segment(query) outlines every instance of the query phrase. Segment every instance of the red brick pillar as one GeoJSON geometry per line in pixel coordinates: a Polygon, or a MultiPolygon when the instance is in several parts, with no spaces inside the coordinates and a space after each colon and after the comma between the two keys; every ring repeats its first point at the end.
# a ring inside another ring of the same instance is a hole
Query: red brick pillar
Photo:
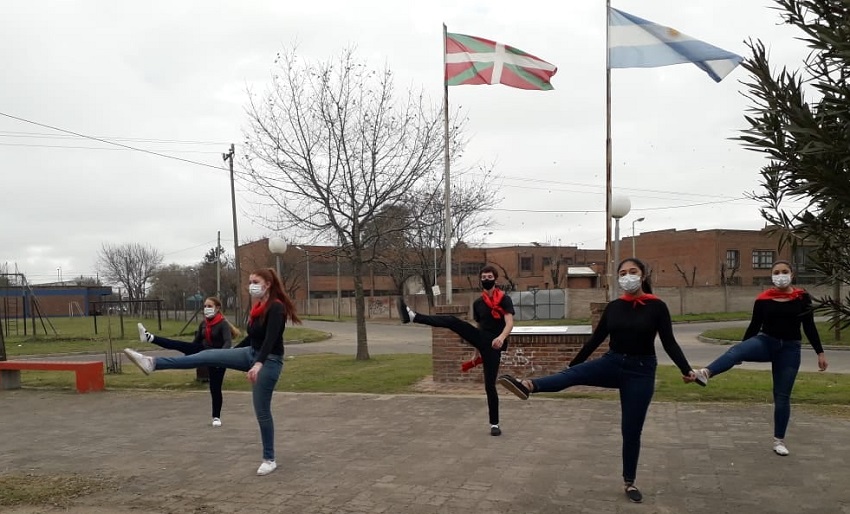
{"type": "MultiPolygon", "coordinates": [[[[460,367],[462,362],[472,357],[475,350],[471,345],[465,342],[453,332],[444,328],[432,328],[432,357],[433,379],[435,383],[458,382],[475,382],[477,377],[481,373],[460,373],[460,367]]],[[[433,307],[434,315],[452,315],[464,320],[469,320],[469,305],[438,305],[433,307]]]]}
{"type": "MultiPolygon", "coordinates": [[[[591,302],[590,306],[591,314],[591,325],[594,332],[608,303],[606,302],[591,302]]],[[[608,350],[608,338],[607,338],[593,354],[591,358],[597,357],[607,352],[608,350]]]]}

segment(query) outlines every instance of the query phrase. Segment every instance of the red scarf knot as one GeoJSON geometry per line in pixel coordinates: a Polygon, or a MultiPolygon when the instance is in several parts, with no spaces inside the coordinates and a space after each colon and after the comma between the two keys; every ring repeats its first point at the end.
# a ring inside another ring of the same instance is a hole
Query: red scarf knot
{"type": "Polygon", "coordinates": [[[806,294],[806,290],[802,289],[794,288],[789,292],[781,291],[775,288],[771,288],[758,295],[757,300],[767,300],[782,299],[795,300],[801,298],[806,294]]]}
{"type": "MultiPolygon", "coordinates": [[[[269,302],[257,302],[252,308],[249,315],[248,324],[252,324],[256,320],[262,317],[264,314],[269,302]]],[[[273,302],[283,303],[278,299],[274,299],[273,302]]]]}
{"type": "Polygon", "coordinates": [[[645,293],[641,295],[637,296],[625,293],[618,298],[632,304],[633,309],[638,305],[645,305],[647,300],[660,300],[660,298],[654,295],[649,293],[645,293]]]}
{"type": "Polygon", "coordinates": [[[491,314],[494,319],[501,319],[505,313],[504,307],[503,309],[500,304],[504,296],[504,292],[499,289],[494,287],[492,296],[488,295],[486,291],[482,291],[482,298],[485,303],[491,310],[491,314]]]}
{"type": "Polygon", "coordinates": [[[217,312],[211,319],[206,320],[204,331],[205,335],[204,339],[208,347],[212,344],[212,337],[211,333],[212,331],[212,327],[216,325],[221,322],[224,318],[221,312],[217,312]]]}

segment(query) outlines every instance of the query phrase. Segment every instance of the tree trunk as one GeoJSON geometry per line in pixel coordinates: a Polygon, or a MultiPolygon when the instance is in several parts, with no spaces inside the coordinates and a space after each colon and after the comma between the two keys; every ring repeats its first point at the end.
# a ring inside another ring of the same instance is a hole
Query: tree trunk
{"type": "Polygon", "coordinates": [[[352,260],[352,265],[355,293],[357,344],[356,360],[370,360],[365,319],[365,296],[362,278],[362,271],[363,267],[362,258],[359,251],[355,251],[352,260]]]}

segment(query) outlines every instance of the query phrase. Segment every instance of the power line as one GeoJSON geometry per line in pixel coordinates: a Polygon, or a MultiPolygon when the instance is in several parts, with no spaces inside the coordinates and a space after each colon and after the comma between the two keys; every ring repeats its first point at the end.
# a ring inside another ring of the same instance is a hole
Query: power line
{"type": "Polygon", "coordinates": [[[30,120],[22,118],[2,112],[0,112],[0,116],[2,116],[19,121],[73,135],[83,138],[89,139],[116,146],[165,158],[210,168],[220,171],[225,171],[224,168],[196,161],[149,150],[143,149],[97,137],[83,134],[30,120]]]}
{"type": "MultiPolygon", "coordinates": [[[[135,138],[123,137],[101,136],[91,136],[94,137],[115,141],[142,142],[173,144],[188,144],[211,145],[225,145],[230,143],[223,142],[169,139],[151,138],[135,138]]],[[[0,137],[48,139],[73,139],[79,137],[74,135],[61,135],[36,132],[14,131],[0,131],[0,137]]]]}
{"type": "MultiPolygon", "coordinates": [[[[23,147],[48,148],[61,149],[78,149],[95,150],[118,151],[132,151],[137,149],[129,148],[115,148],[93,147],[78,146],[58,145],[31,144],[19,143],[6,143],[0,142],[0,146],[23,147]]],[[[222,152],[194,150],[168,150],[172,153],[187,153],[210,154],[219,154],[222,152]]]]}

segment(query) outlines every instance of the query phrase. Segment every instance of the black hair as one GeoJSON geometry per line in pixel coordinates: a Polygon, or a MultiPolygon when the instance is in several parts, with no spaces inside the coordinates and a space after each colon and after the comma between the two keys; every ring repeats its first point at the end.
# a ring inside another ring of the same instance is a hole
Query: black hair
{"type": "Polygon", "coordinates": [[[499,274],[495,267],[490,265],[485,265],[485,266],[481,268],[479,272],[479,276],[485,273],[491,273],[493,274],[495,279],[499,279],[499,274]]]}
{"type": "Polygon", "coordinates": [[[779,264],[783,264],[787,265],[792,272],[794,271],[794,267],[793,266],[789,261],[785,260],[778,260],[773,262],[771,266],[771,270],[776,266],[779,264]]]}
{"type": "Polygon", "coordinates": [[[647,269],[645,264],[641,261],[635,257],[631,257],[622,260],[617,267],[617,275],[621,267],[627,262],[633,262],[641,271],[642,278],[641,283],[641,288],[644,293],[652,294],[652,290],[650,277],[647,273],[647,269]]]}

